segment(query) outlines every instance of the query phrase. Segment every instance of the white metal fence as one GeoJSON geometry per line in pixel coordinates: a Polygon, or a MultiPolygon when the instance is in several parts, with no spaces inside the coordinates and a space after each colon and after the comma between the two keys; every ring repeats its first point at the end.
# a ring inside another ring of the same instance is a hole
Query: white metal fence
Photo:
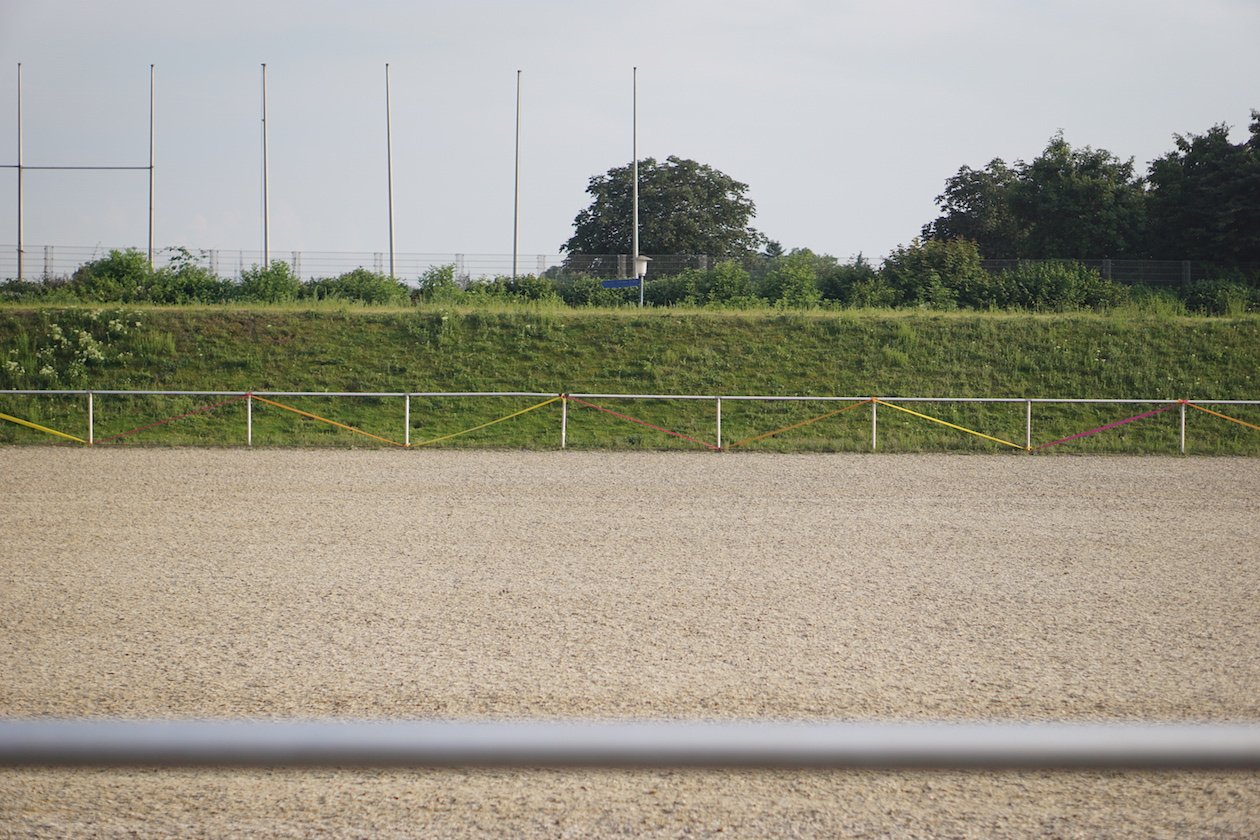
{"type": "Polygon", "coordinates": [[[0,720],[0,766],[240,766],[573,767],[649,768],[682,767],[810,769],[1175,769],[1260,770],[1260,724],[1094,723],[813,722],[559,721],[431,721],[57,720],[0,720]]]}
{"type": "MultiPolygon", "coordinates": [[[[691,437],[642,422],[659,432],[688,440],[713,451],[730,448],[723,438],[723,403],[740,402],[844,404],[846,409],[866,406],[869,413],[869,450],[878,451],[880,406],[910,414],[955,430],[1027,452],[1090,435],[1176,408],[1178,418],[1176,447],[1184,455],[1187,447],[1186,408],[1194,408],[1259,431],[1260,426],[1205,408],[1260,407],[1260,400],[1216,400],[1101,398],[903,397],[654,394],[564,393],[521,391],[483,392],[376,392],[240,391],[19,389],[0,391],[0,395],[38,397],[81,397],[84,401],[87,431],[85,439],[73,437],[0,412],[0,418],[90,445],[97,442],[96,425],[97,419],[96,398],[102,396],[149,397],[195,397],[216,400],[243,400],[246,408],[240,442],[248,446],[254,445],[253,414],[255,400],[269,403],[282,398],[366,398],[399,400],[398,428],[401,440],[397,442],[368,433],[368,437],[406,447],[413,446],[411,400],[417,398],[533,398],[545,401],[536,407],[559,401],[561,409],[555,441],[560,448],[567,448],[570,403],[596,408],[589,400],[709,402],[713,407],[713,443],[691,437]],[[1038,447],[1034,446],[1034,407],[1054,405],[1110,405],[1149,408],[1145,412],[1038,447]],[[989,404],[1022,406],[1024,415],[1023,444],[992,436],[906,408],[901,404],[914,404],[924,407],[934,404],[989,404]]],[[[830,411],[818,418],[765,433],[756,439],[769,437],[840,412],[830,411]]],[[[501,419],[507,419],[534,409],[526,409],[501,419]]],[[[332,421],[300,411],[315,420],[332,421]]]]}

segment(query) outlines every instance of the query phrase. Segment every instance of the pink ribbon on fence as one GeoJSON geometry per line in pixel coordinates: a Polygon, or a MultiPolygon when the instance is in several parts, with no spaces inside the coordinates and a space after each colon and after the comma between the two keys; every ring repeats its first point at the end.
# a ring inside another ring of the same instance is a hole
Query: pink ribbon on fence
{"type": "Polygon", "coordinates": [[[1058,440],[1047,443],[1033,448],[1035,451],[1089,436],[1162,413],[1176,407],[1178,404],[1171,404],[1156,409],[1114,422],[1058,440]]]}

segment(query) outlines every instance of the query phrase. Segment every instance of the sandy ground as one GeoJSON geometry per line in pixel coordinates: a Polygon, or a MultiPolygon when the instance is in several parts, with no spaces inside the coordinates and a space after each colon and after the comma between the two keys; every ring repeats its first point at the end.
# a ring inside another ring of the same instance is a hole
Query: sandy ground
{"type": "MultiPolygon", "coordinates": [[[[1073,720],[1260,720],[1260,461],[1222,458],[552,453],[0,448],[0,716],[787,718],[1073,720]]],[[[0,770],[0,837],[347,836],[1255,837],[1260,834],[1260,773],[949,772],[0,770]]]]}

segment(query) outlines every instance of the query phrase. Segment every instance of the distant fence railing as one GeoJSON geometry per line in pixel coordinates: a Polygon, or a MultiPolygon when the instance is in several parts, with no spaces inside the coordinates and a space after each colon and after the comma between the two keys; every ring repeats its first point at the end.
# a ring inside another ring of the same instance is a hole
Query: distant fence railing
{"type": "Polygon", "coordinates": [[[993,274],[1015,269],[1022,264],[1055,263],[1072,263],[1096,270],[1102,278],[1131,285],[1186,285],[1200,280],[1223,279],[1234,273],[1260,281],[1260,264],[1250,264],[1236,267],[1229,271],[1222,271],[1220,266],[1207,261],[1167,260],[1080,259],[1074,260],[986,259],[981,261],[982,268],[993,274]]]}
{"type": "MultiPolygon", "coordinates": [[[[514,262],[512,254],[434,253],[399,253],[395,254],[395,277],[405,282],[414,282],[431,269],[452,265],[456,279],[462,283],[512,274],[514,262]]],[[[387,274],[389,270],[389,254],[385,252],[280,251],[272,249],[270,259],[288,264],[296,276],[305,280],[334,277],[359,268],[387,274]]],[[[541,275],[549,271],[563,270],[601,278],[628,278],[634,273],[631,255],[545,254],[517,254],[515,265],[519,275],[541,275]]],[[[106,256],[113,249],[97,246],[29,245],[23,250],[25,279],[54,281],[67,279],[82,265],[106,256]]],[[[235,249],[191,249],[187,250],[197,264],[222,278],[239,278],[244,270],[263,263],[264,256],[261,250],[235,249]]],[[[717,262],[705,256],[683,255],[648,255],[651,259],[651,273],[671,274],[688,267],[707,268],[717,262]]],[[[18,276],[17,247],[0,245],[0,280],[18,276]]],[[[176,256],[183,258],[181,249],[165,248],[154,252],[154,267],[167,267],[176,256]]]]}
{"type": "Polygon", "coordinates": [[[1225,412],[1260,406],[1260,400],[1230,400],[1067,398],[816,396],[569,393],[520,391],[502,392],[346,392],[18,389],[0,391],[0,408],[5,407],[4,397],[80,397],[85,400],[86,436],[81,437],[30,419],[0,411],[0,422],[11,423],[63,441],[88,445],[117,441],[192,416],[209,413],[229,405],[243,403],[245,408],[242,441],[246,446],[254,446],[254,405],[261,404],[399,448],[418,448],[447,441],[497,425],[559,402],[558,447],[567,448],[570,407],[591,410],[713,452],[737,449],[859,409],[869,411],[869,450],[879,450],[879,408],[916,418],[1009,449],[1031,453],[1090,437],[1173,410],[1178,414],[1177,449],[1184,455],[1187,445],[1186,417],[1189,409],[1260,433],[1260,425],[1225,412]],[[468,428],[413,442],[412,398],[505,398],[539,400],[534,404],[468,428]],[[148,397],[194,397],[211,400],[206,405],[101,438],[96,434],[96,398],[103,396],[148,397]],[[349,398],[398,399],[400,410],[400,438],[378,434],[281,402],[291,398],[349,398]],[[823,403],[829,410],[731,442],[723,437],[723,404],[732,402],[797,403],[823,403]],[[617,411],[595,401],[699,401],[713,404],[713,438],[709,440],[694,433],[688,434],[617,411]],[[1076,433],[1038,442],[1034,441],[1034,405],[1088,405],[1141,406],[1144,410],[1076,433]],[[1012,404],[1024,407],[1023,442],[967,427],[926,413],[932,404],[1012,404]]]}

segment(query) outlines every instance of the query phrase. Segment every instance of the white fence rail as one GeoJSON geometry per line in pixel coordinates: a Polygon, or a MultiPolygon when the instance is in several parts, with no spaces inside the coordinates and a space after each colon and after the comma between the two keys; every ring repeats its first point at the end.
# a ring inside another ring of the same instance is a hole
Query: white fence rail
{"type": "MultiPolygon", "coordinates": [[[[256,400],[266,401],[278,398],[391,398],[400,400],[400,423],[404,447],[411,447],[411,399],[416,398],[534,398],[561,402],[561,415],[558,441],[560,448],[567,448],[569,403],[589,400],[656,401],[706,401],[714,404],[714,444],[695,441],[710,449],[723,451],[722,406],[725,401],[842,403],[869,405],[870,449],[875,452],[879,447],[879,410],[880,405],[906,412],[895,404],[1015,404],[1024,406],[1024,440],[1022,446],[928,417],[923,417],[961,431],[1027,451],[1033,451],[1034,406],[1085,404],[1104,405],[1153,406],[1151,414],[1177,408],[1179,417],[1177,441],[1178,451],[1185,454],[1187,442],[1186,423],[1187,407],[1260,406],[1260,400],[1205,400],[1191,399],[947,397],[912,397],[652,394],[566,393],[524,391],[449,392],[405,391],[374,392],[131,390],[16,389],[0,391],[0,396],[80,396],[86,400],[87,436],[81,443],[96,444],[96,396],[150,396],[198,397],[243,400],[247,406],[243,433],[245,446],[253,446],[253,405],[256,400]]],[[[1070,440],[1120,425],[1145,416],[1141,415],[1063,439],[1070,440]]],[[[1242,421],[1233,421],[1260,431],[1260,426],[1242,421]]],[[[16,420],[1,412],[0,420],[16,420]]]]}
{"type": "Polygon", "coordinates": [[[1260,725],[1249,723],[1187,724],[1172,723],[1114,724],[1059,723],[843,722],[518,721],[514,722],[402,721],[62,720],[0,720],[0,766],[299,766],[512,767],[898,769],[1260,769],[1260,725]]]}

